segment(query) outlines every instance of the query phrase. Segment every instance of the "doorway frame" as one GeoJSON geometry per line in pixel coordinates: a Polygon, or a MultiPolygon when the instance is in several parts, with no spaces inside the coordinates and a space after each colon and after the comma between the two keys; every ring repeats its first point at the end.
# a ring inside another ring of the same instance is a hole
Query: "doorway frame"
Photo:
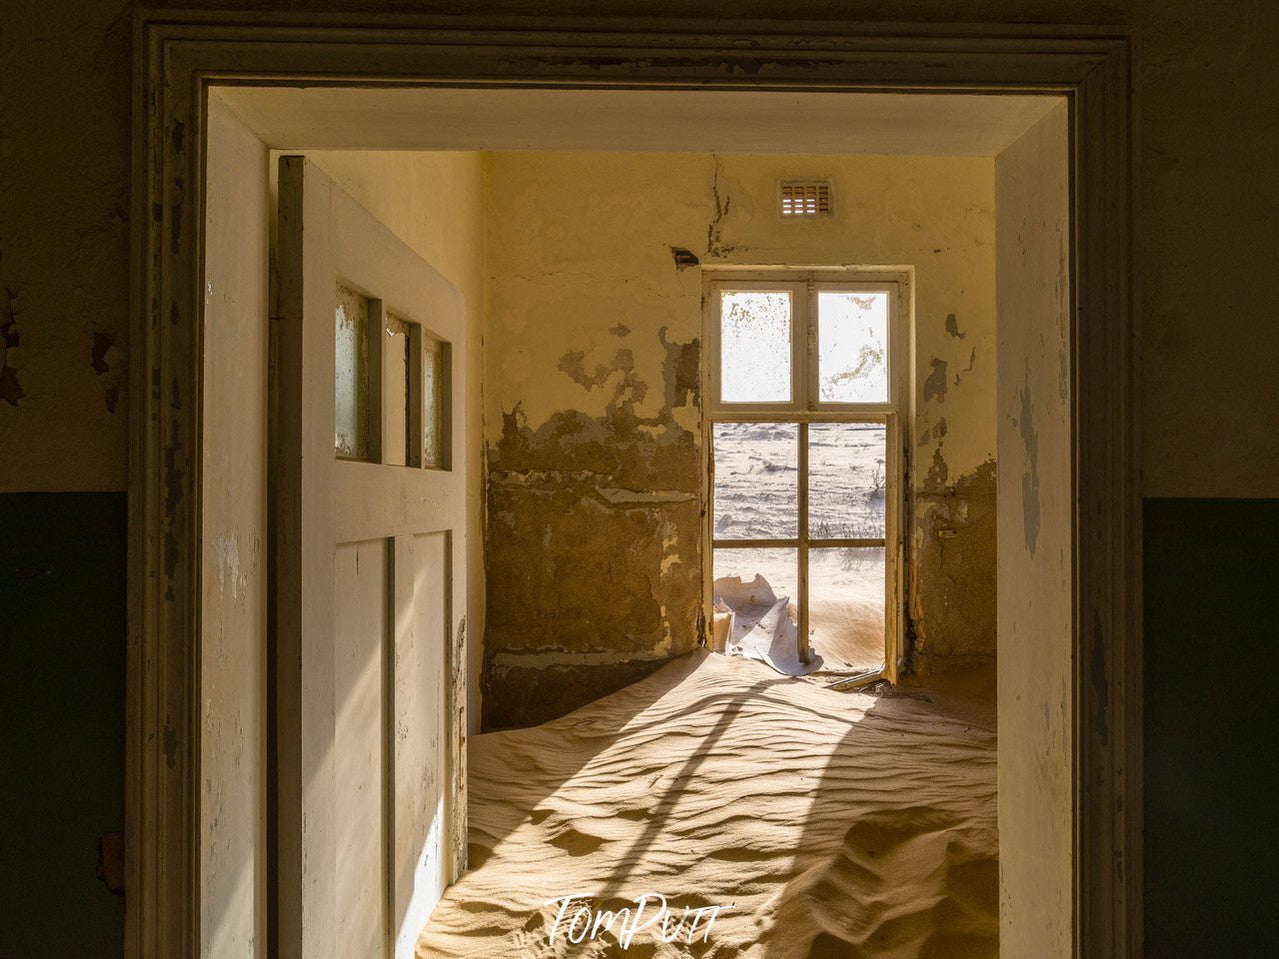
{"type": "Polygon", "coordinates": [[[1074,545],[1073,718],[1074,956],[1140,956],[1142,933],[1141,777],[1142,759],[1140,516],[1135,411],[1131,245],[1131,37],[1120,27],[965,25],[597,18],[335,16],[314,14],[180,13],[143,10],[135,14],[129,504],[129,614],[126,735],[126,956],[142,959],[195,959],[199,955],[200,597],[202,182],[207,88],[239,82],[356,85],[408,83],[890,92],[1063,94],[1070,105],[1074,545]]]}

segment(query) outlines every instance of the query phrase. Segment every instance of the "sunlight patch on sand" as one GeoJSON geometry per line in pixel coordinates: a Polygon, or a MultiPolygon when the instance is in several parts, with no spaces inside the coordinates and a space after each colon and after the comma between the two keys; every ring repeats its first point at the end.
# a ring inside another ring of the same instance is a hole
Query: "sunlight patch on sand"
{"type": "Polygon", "coordinates": [[[472,740],[470,760],[472,870],[447,892],[417,944],[421,958],[640,956],[655,959],[691,955],[721,959],[780,957],[994,957],[998,950],[994,707],[946,710],[918,692],[838,693],[779,675],[758,663],[700,652],[671,663],[652,677],[543,726],[482,735],[472,740]],[[647,892],[661,892],[675,907],[724,905],[707,943],[661,942],[638,937],[625,952],[608,932],[592,943],[548,942],[556,908],[544,902],[573,892],[589,895],[597,907],[623,908],[647,892]]]}

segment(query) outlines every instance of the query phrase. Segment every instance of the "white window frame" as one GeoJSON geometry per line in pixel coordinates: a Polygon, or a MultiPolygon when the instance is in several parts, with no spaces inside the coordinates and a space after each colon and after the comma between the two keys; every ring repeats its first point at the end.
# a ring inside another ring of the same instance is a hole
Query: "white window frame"
{"type": "Polygon", "coordinates": [[[709,638],[713,599],[713,559],[716,548],[797,548],[800,657],[809,658],[808,549],[827,547],[879,546],[879,540],[814,539],[808,531],[808,426],[813,423],[883,423],[886,427],[885,580],[884,669],[849,676],[847,686],[883,677],[896,683],[903,663],[903,544],[902,527],[906,493],[909,442],[906,413],[909,409],[911,277],[909,273],[844,269],[728,269],[704,270],[702,295],[704,340],[707,345],[703,367],[703,449],[705,482],[703,492],[703,621],[709,638]],[[714,529],[714,425],[727,422],[798,423],[798,536],[775,539],[716,540],[714,529]],[[791,397],[788,401],[722,402],[721,295],[725,290],[788,291],[792,296],[791,351],[791,397]],[[818,294],[823,291],[880,292],[888,294],[888,389],[886,401],[870,403],[821,402],[818,394],[818,294]]]}

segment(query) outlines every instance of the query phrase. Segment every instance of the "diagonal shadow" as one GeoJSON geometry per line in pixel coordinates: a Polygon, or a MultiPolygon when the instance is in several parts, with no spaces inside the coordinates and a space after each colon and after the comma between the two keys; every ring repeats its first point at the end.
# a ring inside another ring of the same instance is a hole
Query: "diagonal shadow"
{"type": "MultiPolygon", "coordinates": [[[[642,832],[625,853],[617,858],[622,862],[638,862],[664,829],[683,791],[682,785],[690,780],[712,754],[715,747],[743,709],[749,696],[767,690],[772,682],[757,682],[747,689],[745,695],[735,695],[728,699],[728,704],[698,749],[684,761],[679,771],[672,779],[654,809],[658,814],[649,817],[642,832]]],[[[633,870],[627,869],[611,875],[610,881],[596,894],[605,901],[615,895],[626,882],[633,870]]],[[[725,697],[705,697],[698,705],[708,702],[722,701],[725,697]]],[[[700,710],[690,709],[680,713],[687,713],[700,710]]]]}

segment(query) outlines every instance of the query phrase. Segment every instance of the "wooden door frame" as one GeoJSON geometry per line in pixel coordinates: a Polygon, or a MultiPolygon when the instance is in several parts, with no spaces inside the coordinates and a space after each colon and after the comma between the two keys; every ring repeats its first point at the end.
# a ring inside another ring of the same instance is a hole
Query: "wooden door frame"
{"type": "Polygon", "coordinates": [[[1074,954],[1082,957],[1141,955],[1141,664],[1140,523],[1135,411],[1131,250],[1131,40],[1122,28],[865,24],[816,22],[350,16],[138,12],[134,38],[133,263],[130,449],[126,955],[140,959],[194,959],[199,955],[200,539],[202,184],[207,90],[214,83],[315,81],[335,84],[479,82],[500,85],[804,90],[1052,93],[1070,102],[1073,254],[1074,498],[1074,954]]]}

